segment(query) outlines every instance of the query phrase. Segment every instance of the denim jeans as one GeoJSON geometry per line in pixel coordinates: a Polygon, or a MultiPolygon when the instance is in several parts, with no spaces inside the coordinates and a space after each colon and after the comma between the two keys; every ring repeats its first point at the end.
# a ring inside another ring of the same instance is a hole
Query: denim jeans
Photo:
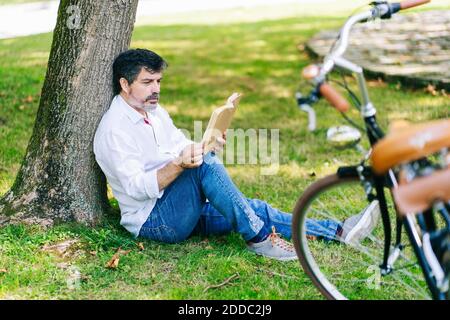
{"type": "MultiPolygon", "coordinates": [[[[213,153],[209,153],[204,156],[204,162],[197,168],[187,169],[166,188],[162,197],[156,202],[155,206],[140,231],[139,236],[166,243],[175,243],[180,242],[195,234],[206,235],[217,235],[226,234],[232,231],[239,232],[246,241],[254,238],[264,227],[267,234],[271,232],[272,225],[284,238],[291,239],[291,233],[292,215],[275,209],[265,202],[257,199],[248,199],[241,193],[232,181],[224,167],[213,153]]],[[[323,220],[307,220],[307,229],[309,234],[327,239],[334,239],[339,224],[333,221],[323,220]]]]}

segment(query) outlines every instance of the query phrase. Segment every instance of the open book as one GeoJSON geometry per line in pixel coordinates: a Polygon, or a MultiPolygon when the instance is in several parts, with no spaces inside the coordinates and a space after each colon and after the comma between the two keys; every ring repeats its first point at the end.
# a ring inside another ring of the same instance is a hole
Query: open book
{"type": "Polygon", "coordinates": [[[204,143],[204,153],[211,151],[215,145],[216,141],[218,137],[222,137],[224,132],[227,130],[230,125],[235,111],[241,97],[241,95],[237,93],[233,93],[228,99],[226,104],[214,110],[212,114],[207,127],[205,131],[203,136],[202,143],[204,143]]]}

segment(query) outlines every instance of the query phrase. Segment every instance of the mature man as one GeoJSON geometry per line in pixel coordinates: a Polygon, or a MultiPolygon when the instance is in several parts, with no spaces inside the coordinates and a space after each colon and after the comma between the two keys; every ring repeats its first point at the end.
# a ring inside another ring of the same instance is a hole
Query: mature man
{"type": "MultiPolygon", "coordinates": [[[[98,163],[105,174],[120,207],[121,213],[121,223],[132,235],[168,243],[177,243],[194,234],[213,235],[237,231],[246,240],[248,249],[258,254],[283,261],[297,259],[291,244],[278,235],[291,238],[291,215],[273,208],[264,201],[246,198],[237,188],[213,152],[204,154],[202,145],[189,140],[174,125],[169,115],[159,104],[161,81],[167,64],[157,53],[144,49],[133,49],[121,53],[113,62],[113,83],[115,96],[109,109],[101,120],[94,139],[94,152],[98,163]]],[[[310,235],[320,236],[327,240],[353,241],[367,236],[373,228],[379,215],[377,209],[349,218],[342,224],[331,221],[307,221],[310,235]]],[[[220,151],[225,143],[225,139],[219,139],[215,151],[220,151]]]]}

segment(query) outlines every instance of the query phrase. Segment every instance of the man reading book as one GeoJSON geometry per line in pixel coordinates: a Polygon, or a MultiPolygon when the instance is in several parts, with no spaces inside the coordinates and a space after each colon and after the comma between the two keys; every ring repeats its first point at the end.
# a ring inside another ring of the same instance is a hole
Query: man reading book
{"type": "MultiPolygon", "coordinates": [[[[94,139],[94,151],[96,160],[106,176],[121,210],[121,223],[132,235],[168,243],[179,243],[194,234],[210,235],[224,234],[234,231],[240,233],[247,242],[248,249],[258,254],[283,261],[297,259],[292,245],[281,237],[289,239],[291,235],[291,215],[277,210],[262,200],[246,198],[232,181],[223,165],[217,159],[214,152],[222,150],[226,136],[219,138],[212,152],[204,153],[203,145],[187,139],[175,126],[166,110],[159,105],[161,82],[167,64],[157,53],[144,49],[133,49],[121,53],[113,62],[113,83],[115,95],[110,107],[101,120],[94,139]]],[[[371,210],[352,217],[341,223],[330,221],[308,221],[307,229],[311,235],[333,240],[348,242],[368,236],[376,222],[377,210],[371,210]]]]}

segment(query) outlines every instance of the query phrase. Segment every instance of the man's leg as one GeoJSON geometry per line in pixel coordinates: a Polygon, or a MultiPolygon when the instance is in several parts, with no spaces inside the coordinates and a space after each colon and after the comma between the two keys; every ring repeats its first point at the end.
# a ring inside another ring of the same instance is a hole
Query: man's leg
{"type": "Polygon", "coordinates": [[[186,170],[165,189],[162,197],[158,199],[152,211],[140,231],[139,236],[153,240],[168,243],[174,243],[182,241],[187,237],[198,222],[202,208],[206,200],[201,189],[201,185],[198,183],[193,174],[193,169],[186,170]]]}
{"type": "Polygon", "coordinates": [[[166,188],[163,197],[158,200],[147,221],[141,229],[140,235],[146,237],[160,241],[169,242],[178,242],[184,240],[191,234],[199,219],[206,197],[210,202],[234,229],[247,241],[255,238],[263,228],[264,223],[256,214],[242,194],[234,184],[223,166],[213,154],[209,153],[205,157],[202,165],[194,169],[187,169],[173,182],[166,188]]]}
{"type": "MultiPolygon", "coordinates": [[[[274,225],[276,231],[286,238],[291,240],[292,230],[292,215],[274,208],[264,201],[257,199],[251,199],[247,198],[247,201],[256,214],[264,223],[268,233],[274,225]]],[[[232,225],[227,220],[211,203],[208,202],[203,206],[199,221],[193,233],[205,235],[216,235],[225,234],[234,230],[232,225]]],[[[315,220],[309,219],[306,221],[307,227],[307,235],[328,240],[336,240],[336,234],[341,224],[335,221],[329,220],[315,220]]]]}
{"type": "Polygon", "coordinates": [[[200,167],[195,169],[197,178],[201,185],[204,196],[210,201],[204,205],[202,216],[212,215],[208,222],[210,227],[214,219],[214,233],[222,233],[234,230],[242,235],[245,241],[253,239],[258,235],[265,232],[264,223],[258,216],[252,208],[244,196],[235,185],[232,181],[223,165],[214,154],[208,153],[204,158],[204,162],[200,167]],[[220,218],[219,213],[224,219],[220,218]]]}
{"type": "MultiPolygon", "coordinates": [[[[344,221],[340,221],[325,219],[321,220],[315,219],[306,219],[306,236],[314,239],[319,239],[327,241],[341,241],[347,244],[356,243],[367,237],[372,231],[376,225],[380,214],[378,202],[373,202],[360,213],[353,215],[344,221]]],[[[257,215],[264,223],[265,228],[270,230],[273,225],[277,232],[286,238],[291,240],[292,224],[292,215],[281,211],[272,207],[264,201],[256,199],[247,199],[250,205],[257,215]]]]}
{"type": "MultiPolygon", "coordinates": [[[[264,201],[257,199],[248,199],[248,201],[257,214],[264,222],[266,226],[270,229],[274,226],[277,232],[286,238],[291,240],[292,234],[292,214],[286,213],[274,208],[264,201]]],[[[336,233],[340,225],[338,222],[330,220],[317,220],[307,219],[306,224],[307,235],[320,237],[326,240],[331,240],[336,239],[336,233]]]]}

